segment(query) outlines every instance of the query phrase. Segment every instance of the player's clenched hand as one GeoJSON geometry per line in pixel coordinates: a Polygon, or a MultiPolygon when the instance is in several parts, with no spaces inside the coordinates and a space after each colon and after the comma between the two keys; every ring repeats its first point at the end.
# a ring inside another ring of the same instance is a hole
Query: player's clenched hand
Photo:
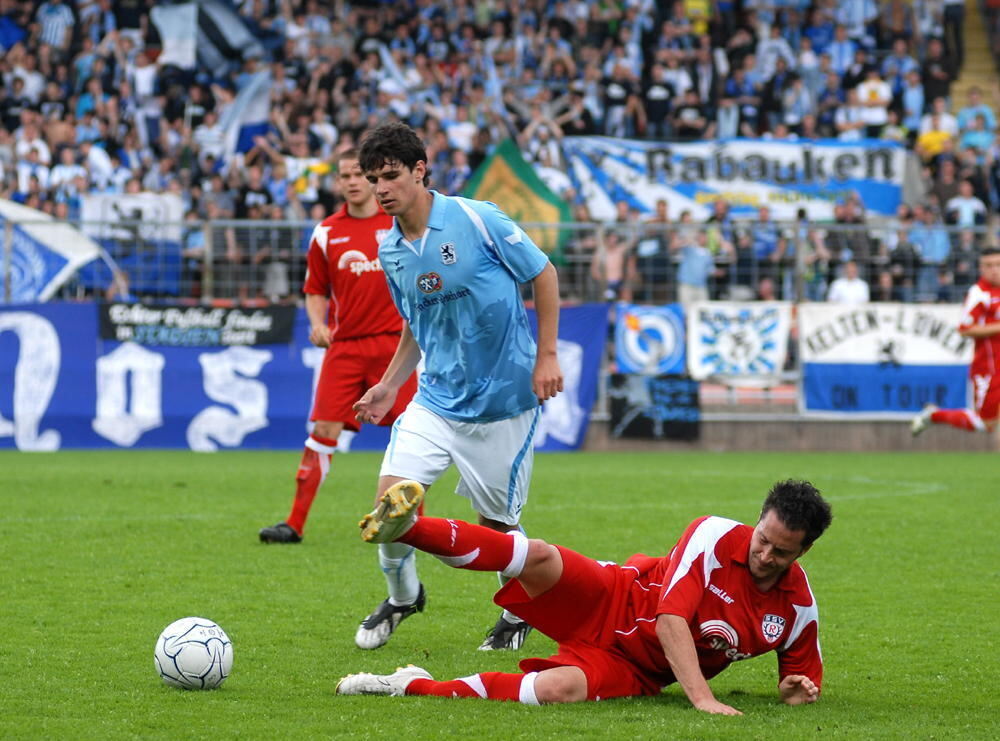
{"type": "Polygon", "coordinates": [[[696,709],[711,714],[734,715],[742,715],[744,714],[740,711],[713,698],[695,704],[696,709]]]}
{"type": "Polygon", "coordinates": [[[539,353],[533,373],[532,383],[534,392],[541,402],[545,401],[555,396],[563,390],[563,376],[555,352],[548,354],[539,353]]]}
{"type": "Polygon", "coordinates": [[[816,702],[819,695],[819,689],[814,682],[804,675],[788,675],[782,679],[779,685],[779,691],[781,699],[785,704],[794,705],[816,702]]]}
{"type": "Polygon", "coordinates": [[[331,332],[329,326],[322,324],[316,324],[311,327],[310,331],[309,340],[314,346],[322,348],[329,348],[331,340],[331,332]]]}
{"type": "Polygon", "coordinates": [[[360,423],[379,423],[392,408],[398,392],[380,383],[371,388],[353,405],[353,409],[356,413],[356,420],[360,423]]]}

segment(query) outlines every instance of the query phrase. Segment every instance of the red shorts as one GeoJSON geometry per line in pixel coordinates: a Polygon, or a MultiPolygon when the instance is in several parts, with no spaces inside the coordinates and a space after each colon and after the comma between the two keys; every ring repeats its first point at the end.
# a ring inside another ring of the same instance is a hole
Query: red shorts
{"type": "Polygon", "coordinates": [[[538,630],[559,643],[559,651],[546,659],[532,658],[522,660],[518,666],[525,672],[540,671],[561,666],[576,666],[584,672],[587,680],[587,699],[593,700],[632,696],[659,695],[663,683],[645,672],[615,646],[614,633],[617,618],[625,611],[635,575],[634,570],[624,570],[617,564],[603,564],[557,545],[563,559],[563,573],[558,583],[544,594],[530,598],[516,579],[510,581],[493,597],[496,603],[525,620],[538,630]]]}
{"type": "Polygon", "coordinates": [[[973,387],[975,409],[979,417],[986,422],[996,421],[1000,412],[1000,378],[988,375],[973,375],[971,379],[973,387]]]}
{"type": "MultiPolygon", "coordinates": [[[[366,391],[380,381],[385,370],[394,355],[400,337],[396,334],[381,334],[333,342],[325,353],[310,420],[317,421],[342,422],[346,429],[356,431],[360,429],[352,407],[366,391]]],[[[399,390],[395,404],[380,424],[389,425],[402,413],[416,392],[417,384],[416,374],[412,374],[399,390]]]]}

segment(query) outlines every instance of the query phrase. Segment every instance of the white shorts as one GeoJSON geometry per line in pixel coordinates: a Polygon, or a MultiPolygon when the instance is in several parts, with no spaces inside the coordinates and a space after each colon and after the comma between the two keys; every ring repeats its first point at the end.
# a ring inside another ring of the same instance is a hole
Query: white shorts
{"type": "Polygon", "coordinates": [[[379,476],[394,476],[417,481],[430,487],[454,462],[461,476],[455,492],[470,499],[474,509],[487,518],[511,525],[517,525],[527,497],[533,465],[534,449],[533,441],[541,409],[537,407],[512,418],[486,423],[457,422],[443,417],[412,401],[392,427],[391,438],[383,459],[379,476]]]}

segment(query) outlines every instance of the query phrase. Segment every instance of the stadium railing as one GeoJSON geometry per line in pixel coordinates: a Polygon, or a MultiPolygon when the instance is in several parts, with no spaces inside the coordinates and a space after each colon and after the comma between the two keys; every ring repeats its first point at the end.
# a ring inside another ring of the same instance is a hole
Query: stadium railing
{"type": "MultiPolygon", "coordinates": [[[[568,303],[625,301],[640,304],[665,304],[680,300],[679,280],[703,274],[707,299],[745,301],[768,299],[800,302],[825,300],[829,286],[850,259],[857,263],[860,277],[869,284],[872,301],[958,303],[976,277],[976,252],[991,239],[985,226],[966,229],[940,224],[931,226],[940,260],[924,260],[917,239],[927,239],[928,228],[894,223],[854,224],[733,221],[727,224],[610,222],[545,224],[522,222],[523,229],[549,254],[559,270],[562,299],[568,303]],[[690,257],[703,248],[712,256],[709,264],[690,257]]],[[[65,300],[116,300],[218,305],[300,303],[312,222],[228,220],[175,223],[126,221],[74,224],[96,244],[100,257],[81,268],[53,297],[65,300]]],[[[707,413],[731,414],[747,409],[765,415],[794,413],[799,370],[794,351],[773,386],[742,389],[720,383],[702,388],[707,413]]],[[[8,221],[4,233],[3,301],[9,304],[17,261],[13,257],[16,225],[8,221]]],[[[598,419],[606,412],[606,397],[603,391],[595,412],[598,419]]]]}

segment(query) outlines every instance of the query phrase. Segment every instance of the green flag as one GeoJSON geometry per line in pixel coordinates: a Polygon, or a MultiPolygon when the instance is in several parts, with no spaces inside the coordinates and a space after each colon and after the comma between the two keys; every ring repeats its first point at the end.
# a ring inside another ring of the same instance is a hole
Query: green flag
{"type": "Polygon", "coordinates": [[[561,248],[568,235],[568,230],[558,229],[556,224],[572,221],[572,213],[569,205],[550,190],[534,171],[533,167],[524,160],[518,147],[512,139],[506,139],[498,145],[495,151],[477,169],[464,188],[462,195],[471,198],[493,202],[519,224],[528,223],[552,224],[551,228],[526,228],[525,230],[534,242],[556,262],[561,261],[561,248]]]}

